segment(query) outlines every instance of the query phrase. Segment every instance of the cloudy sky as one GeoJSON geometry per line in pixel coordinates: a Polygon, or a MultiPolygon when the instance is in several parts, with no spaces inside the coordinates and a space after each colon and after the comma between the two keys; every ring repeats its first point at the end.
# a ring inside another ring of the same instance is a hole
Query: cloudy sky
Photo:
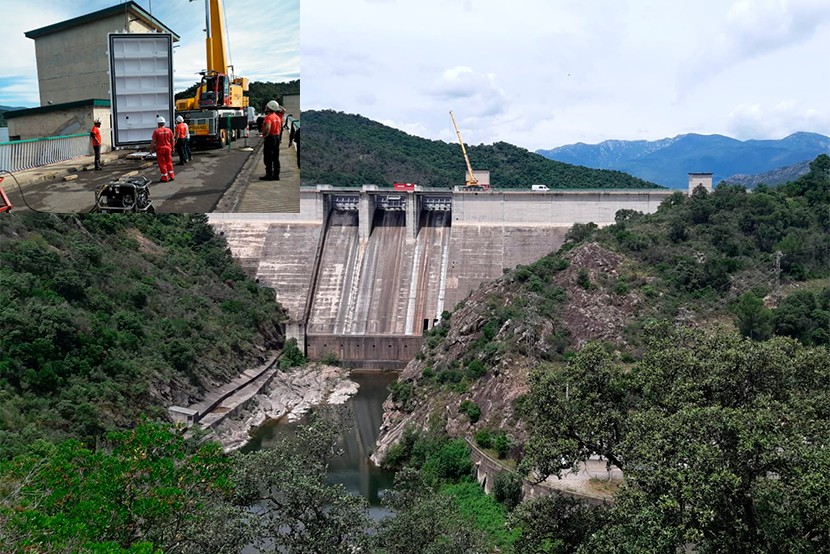
{"type": "Polygon", "coordinates": [[[830,2],[826,0],[523,0],[304,0],[301,9],[302,35],[303,109],[332,109],[359,114],[419,136],[456,142],[448,110],[454,110],[465,141],[474,144],[506,141],[532,150],[579,142],[596,143],[608,139],[653,140],[685,133],[722,134],[741,139],[778,139],[798,130],[830,134],[830,73],[826,61],[830,55],[830,2]]]}
{"type": "MultiPolygon", "coordinates": [[[[230,47],[230,55],[237,74],[247,77],[251,80],[278,82],[300,78],[300,54],[299,50],[300,28],[299,0],[225,0],[224,4],[230,47]]],[[[18,0],[0,0],[0,11],[3,15],[3,39],[0,43],[0,105],[31,107],[39,105],[34,41],[23,36],[26,32],[122,3],[122,0],[40,0],[33,2],[18,0]]],[[[206,66],[205,39],[205,4],[203,0],[137,0],[138,4],[182,38],[174,49],[174,87],[176,91],[186,88],[200,79],[198,72],[206,66]]]]}

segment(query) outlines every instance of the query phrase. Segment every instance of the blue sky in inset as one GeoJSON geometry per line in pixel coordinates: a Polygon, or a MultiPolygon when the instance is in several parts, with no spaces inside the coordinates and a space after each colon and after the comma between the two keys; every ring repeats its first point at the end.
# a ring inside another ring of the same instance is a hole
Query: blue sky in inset
{"type": "MultiPolygon", "coordinates": [[[[224,0],[230,55],[236,73],[253,81],[280,82],[300,78],[300,0],[224,0]]],[[[3,38],[0,42],[0,105],[31,107],[39,105],[35,42],[25,37],[25,32],[123,3],[119,0],[41,0],[34,2],[15,0],[0,0],[0,13],[4,13],[3,38]]],[[[158,19],[181,37],[174,50],[174,89],[178,92],[199,80],[198,71],[205,68],[205,2],[201,0],[136,0],[139,5],[158,19]]]]}

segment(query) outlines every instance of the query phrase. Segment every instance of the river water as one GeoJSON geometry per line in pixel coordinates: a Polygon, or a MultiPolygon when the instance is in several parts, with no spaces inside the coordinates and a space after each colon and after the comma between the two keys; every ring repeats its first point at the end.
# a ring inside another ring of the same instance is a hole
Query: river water
{"type": "MultiPolygon", "coordinates": [[[[343,485],[351,492],[365,497],[370,505],[369,513],[372,518],[378,519],[391,513],[381,506],[381,500],[386,490],[391,489],[394,483],[394,472],[376,467],[369,458],[373,451],[382,421],[382,405],[389,393],[388,386],[397,376],[396,372],[367,371],[353,370],[349,378],[359,384],[358,392],[347,401],[354,419],[340,438],[340,444],[343,454],[330,462],[328,479],[330,483],[338,483],[343,485]]],[[[302,421],[289,423],[280,420],[267,422],[254,431],[251,439],[240,451],[249,452],[274,446],[278,438],[287,433],[292,433],[302,421]]]]}

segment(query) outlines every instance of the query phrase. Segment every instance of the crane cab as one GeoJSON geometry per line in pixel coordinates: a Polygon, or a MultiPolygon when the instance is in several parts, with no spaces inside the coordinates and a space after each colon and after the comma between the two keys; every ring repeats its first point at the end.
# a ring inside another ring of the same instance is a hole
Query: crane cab
{"type": "Polygon", "coordinates": [[[247,88],[247,79],[243,78],[232,79],[227,74],[211,72],[203,76],[200,87],[199,106],[202,109],[209,109],[225,107],[234,108],[242,108],[247,107],[243,93],[247,88]]]}

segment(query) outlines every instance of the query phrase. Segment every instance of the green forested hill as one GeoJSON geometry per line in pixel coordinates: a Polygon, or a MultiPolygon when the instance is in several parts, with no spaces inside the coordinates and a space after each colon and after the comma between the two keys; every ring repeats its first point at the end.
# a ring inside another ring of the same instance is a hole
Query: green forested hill
{"type": "MultiPolygon", "coordinates": [[[[358,115],[328,110],[303,112],[302,184],[329,184],[344,186],[374,184],[391,186],[392,182],[412,182],[431,187],[450,187],[464,184],[466,167],[459,144],[425,139],[413,136],[358,115]]],[[[525,149],[501,141],[491,145],[467,146],[472,168],[491,171],[491,186],[499,188],[529,188],[533,184],[544,184],[551,188],[654,188],[658,185],[616,171],[591,169],[548,160],[525,149]]]]}
{"type": "Polygon", "coordinates": [[[245,275],[231,257],[224,238],[215,235],[203,215],[163,215],[150,217],[97,214],[70,216],[22,214],[0,217],[0,459],[14,455],[24,445],[41,436],[54,439],[71,436],[94,442],[106,429],[133,426],[140,414],[163,415],[170,404],[185,405],[200,398],[206,389],[228,381],[242,370],[259,363],[266,348],[280,348],[283,340],[278,324],[284,314],[273,298],[273,291],[260,287],[245,275]]]}

